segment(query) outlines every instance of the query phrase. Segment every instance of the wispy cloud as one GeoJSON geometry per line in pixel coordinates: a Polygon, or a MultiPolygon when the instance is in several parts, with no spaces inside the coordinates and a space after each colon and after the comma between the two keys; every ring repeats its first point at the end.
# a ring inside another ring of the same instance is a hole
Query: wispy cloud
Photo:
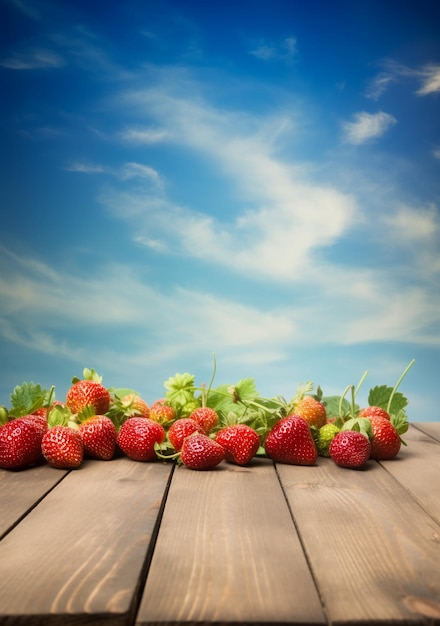
{"type": "Polygon", "coordinates": [[[128,162],[117,168],[101,164],[88,162],[76,161],[64,167],[66,171],[88,174],[106,174],[124,181],[134,179],[142,179],[154,184],[158,188],[163,186],[163,179],[155,169],[147,165],[135,162],[128,162]]]}
{"type": "Polygon", "coordinates": [[[265,61],[280,60],[286,62],[290,62],[297,56],[297,41],[295,37],[290,36],[285,38],[280,42],[271,42],[261,41],[249,50],[249,54],[261,60],[265,61]]]}
{"type": "Polygon", "coordinates": [[[170,134],[168,130],[161,128],[147,128],[149,127],[142,128],[134,127],[132,128],[127,128],[119,133],[119,137],[124,141],[136,144],[152,144],[164,141],[170,138],[170,134]]]}
{"type": "Polygon", "coordinates": [[[345,138],[348,142],[356,145],[361,144],[380,137],[392,127],[397,121],[395,117],[382,111],[374,114],[363,112],[355,113],[353,121],[344,122],[342,126],[344,132],[345,138]]]}
{"type": "Polygon", "coordinates": [[[380,96],[384,93],[390,84],[403,79],[415,79],[419,85],[415,92],[419,95],[425,96],[440,92],[440,65],[432,63],[421,66],[417,68],[410,67],[392,60],[389,60],[383,64],[384,68],[370,83],[367,89],[366,96],[374,100],[378,100],[380,96]]]}

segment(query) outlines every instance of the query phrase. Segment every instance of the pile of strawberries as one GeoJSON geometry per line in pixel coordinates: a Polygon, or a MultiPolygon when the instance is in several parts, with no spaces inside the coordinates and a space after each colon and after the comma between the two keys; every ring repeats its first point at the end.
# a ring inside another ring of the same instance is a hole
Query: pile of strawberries
{"type": "Polygon", "coordinates": [[[194,471],[212,469],[224,461],[244,466],[249,464],[257,456],[266,456],[276,462],[297,465],[314,465],[319,456],[331,458],[339,467],[362,468],[370,459],[379,460],[392,459],[398,454],[403,442],[401,435],[409,428],[404,408],[408,401],[396,389],[411,365],[412,361],[394,388],[383,386],[370,391],[369,401],[375,398],[381,401],[359,409],[354,400],[360,386],[349,385],[342,396],[325,398],[319,388],[314,395],[311,382],[299,387],[294,397],[288,402],[281,397],[268,399],[259,397],[252,379],[246,379],[233,386],[222,386],[215,389],[194,386],[194,375],[178,373],[165,382],[166,396],[149,405],[132,389],[108,389],[94,370],[85,369],[82,378],[74,378],[63,402],[53,400],[54,389],[47,391],[32,383],[24,383],[11,393],[11,408],[0,407],[0,468],[17,470],[47,462],[53,468],[72,469],[80,467],[85,458],[108,460],[124,455],[136,461],[175,460],[194,471]],[[351,403],[344,398],[349,389],[352,393],[351,403]]]}

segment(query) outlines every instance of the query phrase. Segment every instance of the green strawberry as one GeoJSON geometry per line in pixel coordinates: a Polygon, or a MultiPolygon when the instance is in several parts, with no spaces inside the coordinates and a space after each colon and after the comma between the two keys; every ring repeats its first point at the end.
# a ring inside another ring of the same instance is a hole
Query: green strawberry
{"type": "Polygon", "coordinates": [[[316,431],[314,432],[316,433],[314,438],[316,443],[319,455],[325,457],[330,457],[329,447],[334,437],[341,430],[333,423],[327,423],[316,431]]]}

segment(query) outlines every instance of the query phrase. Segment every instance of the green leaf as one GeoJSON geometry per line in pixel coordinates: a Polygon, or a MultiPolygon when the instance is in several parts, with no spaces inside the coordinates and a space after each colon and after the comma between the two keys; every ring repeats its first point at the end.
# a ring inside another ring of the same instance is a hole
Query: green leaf
{"type": "Polygon", "coordinates": [[[247,402],[256,400],[259,396],[258,392],[256,388],[254,379],[248,378],[240,381],[234,385],[222,385],[215,388],[210,391],[207,401],[207,405],[217,411],[221,411],[226,415],[231,412],[238,414],[243,414],[243,407],[247,402]]]}
{"type": "Polygon", "coordinates": [[[68,407],[61,405],[55,405],[50,411],[48,415],[48,426],[53,427],[57,425],[67,425],[72,417],[72,414],[68,407]]]}
{"type": "MultiPolygon", "coordinates": [[[[339,410],[340,396],[324,396],[321,400],[325,407],[328,418],[335,417],[339,417],[339,410]]],[[[349,401],[344,398],[342,402],[342,412],[345,416],[349,414],[351,410],[351,405],[349,401]]]]}
{"type": "Polygon", "coordinates": [[[194,393],[195,389],[194,384],[195,376],[189,373],[180,374],[176,372],[175,376],[169,378],[164,384],[165,390],[166,388],[165,397],[174,407],[182,407],[189,402],[194,400],[194,393]]]}
{"type": "MultiPolygon", "coordinates": [[[[368,398],[368,402],[370,406],[378,406],[387,411],[388,402],[394,389],[386,385],[381,386],[377,386],[370,390],[368,398]]],[[[396,414],[407,406],[408,402],[407,398],[401,392],[396,392],[393,397],[391,405],[389,408],[389,413],[396,414]]]]}
{"type": "Polygon", "coordinates": [[[19,417],[28,414],[45,405],[51,392],[44,389],[38,384],[24,382],[21,386],[16,386],[13,391],[10,397],[11,401],[11,409],[10,413],[15,417],[19,417]]]}

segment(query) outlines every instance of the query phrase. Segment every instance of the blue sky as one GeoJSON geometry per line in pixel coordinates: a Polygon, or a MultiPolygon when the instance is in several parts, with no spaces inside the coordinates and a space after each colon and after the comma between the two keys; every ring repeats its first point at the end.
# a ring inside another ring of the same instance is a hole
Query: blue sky
{"type": "Polygon", "coordinates": [[[409,399],[408,415],[414,422],[440,419],[435,411],[440,361],[440,116],[440,6],[438,2],[278,0],[205,2],[193,0],[107,3],[94,1],[2,0],[1,91],[1,176],[2,236],[0,242],[0,403],[7,404],[13,387],[27,380],[54,387],[62,400],[73,377],[87,367],[99,370],[108,386],[132,386],[150,402],[164,395],[163,382],[177,372],[192,372],[198,383],[209,382],[215,353],[217,362],[216,385],[253,377],[261,395],[292,397],[298,384],[312,379],[327,395],[339,394],[369,371],[358,401],[363,404],[371,386],[394,383],[412,358],[417,360],[400,389],[409,399]]]}

